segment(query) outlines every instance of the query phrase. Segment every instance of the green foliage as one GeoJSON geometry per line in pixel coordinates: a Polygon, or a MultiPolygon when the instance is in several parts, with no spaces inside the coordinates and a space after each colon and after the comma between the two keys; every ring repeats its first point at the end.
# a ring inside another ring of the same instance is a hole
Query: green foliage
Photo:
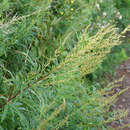
{"type": "MultiPolygon", "coordinates": [[[[99,67],[106,56],[111,51],[112,47],[121,43],[120,40],[121,36],[118,29],[111,25],[112,23],[116,23],[115,13],[116,9],[113,0],[106,0],[102,1],[94,0],[82,0],[78,1],[68,0],[55,0],[49,1],[35,0],[1,0],[0,3],[0,129],[6,130],[22,129],[20,130],[45,129],[98,129],[103,129],[107,128],[107,123],[115,119],[117,119],[114,112],[109,112],[109,108],[114,101],[117,95],[110,97],[103,96],[108,93],[107,89],[111,90],[112,85],[106,87],[106,89],[99,89],[96,85],[86,83],[84,76],[94,72],[99,67]]],[[[121,55],[117,55],[118,59],[127,58],[122,48],[121,55]]]]}
{"type": "Polygon", "coordinates": [[[119,14],[120,12],[123,18],[120,22],[124,25],[127,26],[129,25],[130,15],[130,0],[117,0],[119,1],[115,1],[116,6],[119,11],[118,14],[121,15],[119,14]]]}

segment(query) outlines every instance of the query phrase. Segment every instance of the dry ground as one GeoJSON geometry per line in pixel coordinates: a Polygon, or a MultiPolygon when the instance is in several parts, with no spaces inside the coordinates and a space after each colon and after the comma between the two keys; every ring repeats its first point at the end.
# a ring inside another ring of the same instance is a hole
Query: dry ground
{"type": "MultiPolygon", "coordinates": [[[[128,90],[121,94],[118,99],[114,106],[116,107],[113,109],[119,109],[117,108],[124,109],[128,109],[129,113],[128,113],[127,117],[124,118],[121,124],[119,121],[114,121],[111,125],[115,130],[120,126],[122,126],[126,124],[130,124],[130,59],[128,60],[123,62],[117,70],[116,68],[116,78],[119,78],[123,76],[123,75],[125,76],[122,82],[121,87],[115,89],[117,90],[114,91],[118,92],[123,89],[126,88],[128,88],[128,90]]],[[[130,130],[130,127],[126,127],[124,128],[121,129],[121,128],[118,130],[130,130]]]]}

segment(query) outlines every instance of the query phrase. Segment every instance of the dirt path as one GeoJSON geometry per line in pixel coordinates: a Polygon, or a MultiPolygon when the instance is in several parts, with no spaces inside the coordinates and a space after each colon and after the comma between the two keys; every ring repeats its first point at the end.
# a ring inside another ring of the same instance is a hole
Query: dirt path
{"type": "MultiPolygon", "coordinates": [[[[120,95],[118,100],[115,105],[115,109],[119,109],[118,108],[122,109],[126,108],[124,109],[128,109],[129,113],[128,113],[127,117],[124,118],[121,124],[120,125],[119,121],[114,121],[111,125],[112,127],[116,129],[116,128],[125,124],[130,124],[130,59],[128,60],[123,62],[120,66],[116,71],[116,77],[119,78],[123,76],[124,75],[125,77],[120,88],[116,88],[116,92],[117,92],[125,88],[127,88],[129,89],[120,95]]],[[[121,130],[130,130],[130,127],[125,127],[127,128],[118,129],[121,130]]]]}

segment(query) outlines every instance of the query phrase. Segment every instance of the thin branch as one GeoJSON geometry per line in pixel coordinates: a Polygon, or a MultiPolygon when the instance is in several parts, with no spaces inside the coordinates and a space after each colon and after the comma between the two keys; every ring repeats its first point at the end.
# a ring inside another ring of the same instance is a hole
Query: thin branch
{"type": "MultiPolygon", "coordinates": [[[[42,81],[46,79],[50,74],[55,72],[63,67],[64,64],[61,64],[60,66],[54,69],[44,76],[37,79],[34,84],[39,83],[37,82],[42,81]]],[[[1,109],[7,104],[21,94],[21,93],[20,89],[16,94],[10,97],[7,101],[7,102],[1,105],[0,108],[1,109]]],[[[32,83],[31,85],[30,83],[28,86],[23,89],[23,91],[27,90],[29,88],[33,87],[32,83]]]]}
{"type": "MultiPolygon", "coordinates": [[[[11,101],[21,94],[21,93],[20,89],[16,94],[10,97],[7,101],[7,102],[1,105],[0,108],[1,109],[11,101]]],[[[46,79],[49,75],[48,73],[47,75],[46,75],[43,77],[41,77],[38,79],[37,80],[35,83],[39,83],[38,82],[46,79]]],[[[27,90],[27,89],[32,87],[34,85],[29,84],[28,86],[23,89],[23,91],[27,90]]]]}

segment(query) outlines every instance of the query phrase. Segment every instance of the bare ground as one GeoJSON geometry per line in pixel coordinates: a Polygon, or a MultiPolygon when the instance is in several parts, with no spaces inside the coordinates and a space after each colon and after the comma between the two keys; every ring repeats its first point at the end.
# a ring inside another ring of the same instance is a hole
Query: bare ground
{"type": "Polygon", "coordinates": [[[116,88],[116,92],[118,92],[125,88],[128,88],[127,91],[126,91],[120,95],[119,96],[117,101],[114,106],[116,107],[113,109],[127,109],[129,111],[127,116],[122,119],[122,123],[118,122],[120,121],[115,121],[112,123],[111,124],[112,127],[116,130],[116,128],[120,128],[118,130],[130,130],[130,127],[121,128],[118,127],[128,124],[130,124],[130,59],[128,60],[123,62],[118,69],[115,70],[116,76],[116,78],[119,78],[123,76],[123,75],[125,76],[122,82],[121,86],[122,87],[116,88]]]}

